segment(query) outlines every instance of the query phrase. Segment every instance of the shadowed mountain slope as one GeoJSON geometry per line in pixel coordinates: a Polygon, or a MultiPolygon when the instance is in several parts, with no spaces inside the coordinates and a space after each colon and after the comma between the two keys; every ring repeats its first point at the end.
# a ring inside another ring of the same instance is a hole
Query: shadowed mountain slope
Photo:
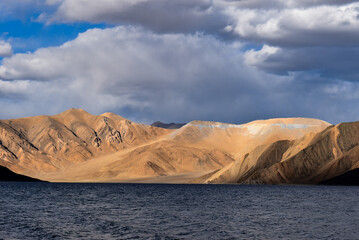
{"type": "Polygon", "coordinates": [[[325,185],[340,185],[355,186],[359,186],[359,168],[352,170],[347,172],[343,174],[326,180],[320,183],[320,184],[325,185]]]}
{"type": "Polygon", "coordinates": [[[25,182],[36,182],[40,181],[40,180],[28,177],[23,175],[17,174],[4,167],[0,166],[0,181],[8,181],[25,182]]]}

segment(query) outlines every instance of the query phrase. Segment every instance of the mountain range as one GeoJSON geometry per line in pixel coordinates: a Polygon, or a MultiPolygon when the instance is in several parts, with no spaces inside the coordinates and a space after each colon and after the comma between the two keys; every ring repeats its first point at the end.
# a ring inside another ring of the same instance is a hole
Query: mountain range
{"type": "Polygon", "coordinates": [[[335,185],[335,179],[343,179],[339,176],[354,176],[359,166],[359,122],[332,125],[322,120],[303,118],[284,118],[259,120],[244,124],[231,124],[203,121],[193,121],[186,124],[166,124],[158,122],[152,125],[136,123],[112,113],[105,113],[97,116],[80,109],[70,109],[60,114],[51,116],[39,116],[16,119],[0,120],[0,165],[17,174],[52,182],[134,182],[157,183],[217,183],[264,184],[316,184],[329,182],[335,185]]]}

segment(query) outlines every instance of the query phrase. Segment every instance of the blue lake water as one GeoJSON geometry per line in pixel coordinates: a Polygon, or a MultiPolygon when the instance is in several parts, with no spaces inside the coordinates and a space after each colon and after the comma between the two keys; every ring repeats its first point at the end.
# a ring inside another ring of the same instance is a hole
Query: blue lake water
{"type": "Polygon", "coordinates": [[[359,187],[313,186],[255,186],[233,185],[167,185],[145,184],[62,184],[40,183],[13,183],[5,182],[0,184],[0,239],[359,239],[359,187]]]}

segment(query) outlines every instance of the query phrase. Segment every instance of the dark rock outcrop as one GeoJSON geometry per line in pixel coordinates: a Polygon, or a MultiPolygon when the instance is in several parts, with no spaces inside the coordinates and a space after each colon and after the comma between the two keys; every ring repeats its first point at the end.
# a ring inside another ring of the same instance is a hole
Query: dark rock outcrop
{"type": "Polygon", "coordinates": [[[41,180],[33,178],[28,177],[23,175],[17,174],[2,166],[0,166],[0,181],[8,181],[25,182],[40,182],[41,180]]]}
{"type": "Polygon", "coordinates": [[[165,123],[158,121],[157,121],[153,123],[152,122],[151,126],[156,127],[168,129],[178,129],[185,125],[185,123],[165,123]]]}
{"type": "Polygon", "coordinates": [[[324,181],[319,184],[321,185],[340,185],[355,186],[359,186],[359,169],[355,169],[353,170],[352,170],[343,174],[332,178],[324,181]]]}

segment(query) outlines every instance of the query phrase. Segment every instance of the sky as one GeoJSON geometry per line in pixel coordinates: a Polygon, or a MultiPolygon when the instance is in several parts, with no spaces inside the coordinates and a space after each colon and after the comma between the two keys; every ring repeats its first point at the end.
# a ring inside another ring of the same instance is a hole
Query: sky
{"type": "Polygon", "coordinates": [[[339,0],[145,0],[1,0],[0,5],[0,118],[5,119],[39,115],[57,114],[70,108],[81,108],[93,114],[113,112],[136,122],[151,123],[158,120],[165,122],[188,122],[194,120],[206,120],[241,124],[258,119],[286,117],[305,117],[322,119],[334,124],[359,120],[359,1],[339,0]]]}

